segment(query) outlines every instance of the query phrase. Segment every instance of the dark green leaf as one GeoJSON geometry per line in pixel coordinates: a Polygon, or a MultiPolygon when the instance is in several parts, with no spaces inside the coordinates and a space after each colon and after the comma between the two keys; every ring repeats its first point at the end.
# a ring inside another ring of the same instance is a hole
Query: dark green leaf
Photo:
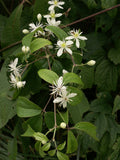
{"type": "Polygon", "coordinates": [[[64,143],[58,145],[57,148],[59,151],[63,150],[66,144],[66,141],[62,142],[64,143]]]}
{"type": "Polygon", "coordinates": [[[79,129],[80,131],[84,131],[85,132],[96,140],[98,141],[98,138],[96,136],[96,126],[91,123],[87,122],[81,122],[77,123],[74,127],[75,129],[79,129]]]}
{"type": "Polygon", "coordinates": [[[95,82],[98,86],[100,88],[103,90],[108,90],[108,91],[112,90],[116,90],[116,87],[118,78],[118,74],[117,67],[112,64],[112,63],[107,60],[103,60],[97,67],[95,75],[95,82]]]}
{"type": "Polygon", "coordinates": [[[18,101],[17,102],[17,115],[20,117],[30,117],[38,115],[41,113],[41,108],[34,103],[27,99],[28,98],[23,97],[19,97],[18,101]]]}
{"type": "Polygon", "coordinates": [[[22,136],[27,137],[33,137],[33,135],[35,132],[28,124],[28,127],[24,134],[22,134],[22,136]]]}
{"type": "Polygon", "coordinates": [[[8,154],[9,160],[16,160],[17,154],[17,142],[16,138],[13,139],[8,141],[8,150],[9,156],[8,154]]]}
{"type": "Polygon", "coordinates": [[[115,97],[113,110],[112,112],[113,114],[118,110],[120,110],[120,96],[118,95],[115,97]]]}
{"type": "Polygon", "coordinates": [[[67,153],[72,153],[76,151],[78,147],[78,144],[76,139],[72,131],[69,130],[68,132],[67,143],[67,153]]]}

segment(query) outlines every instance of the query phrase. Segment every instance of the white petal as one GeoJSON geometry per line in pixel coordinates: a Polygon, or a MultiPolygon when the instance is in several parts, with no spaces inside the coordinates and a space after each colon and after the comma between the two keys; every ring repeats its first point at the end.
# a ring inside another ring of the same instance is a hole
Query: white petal
{"type": "Polygon", "coordinates": [[[68,40],[73,39],[75,38],[73,36],[69,36],[64,39],[68,40]]]}
{"type": "Polygon", "coordinates": [[[62,46],[60,45],[64,42],[60,40],[58,42],[57,40],[57,45],[60,46],[62,46]]]}
{"type": "Polygon", "coordinates": [[[62,76],[60,77],[59,78],[57,83],[59,88],[60,87],[61,87],[63,83],[63,77],[62,76]]]}
{"type": "Polygon", "coordinates": [[[69,48],[67,47],[65,48],[68,53],[72,55],[72,50],[69,48]]]}
{"type": "Polygon", "coordinates": [[[18,58],[17,57],[14,61],[14,66],[16,66],[18,62],[18,58]]]}
{"type": "Polygon", "coordinates": [[[74,97],[78,94],[76,93],[72,93],[70,94],[66,97],[70,98],[74,97]]]}
{"type": "Polygon", "coordinates": [[[52,16],[48,15],[46,15],[42,17],[46,18],[50,18],[52,16]]]}
{"type": "Polygon", "coordinates": [[[64,5],[66,3],[64,2],[58,2],[58,5],[64,5]]]}
{"type": "Polygon", "coordinates": [[[67,106],[67,102],[65,100],[63,103],[63,108],[66,108],[67,106]]]}
{"type": "Polygon", "coordinates": [[[63,48],[60,48],[57,53],[57,55],[58,57],[62,55],[63,53],[63,48]]]}
{"type": "Polygon", "coordinates": [[[47,9],[50,11],[54,9],[54,5],[52,5],[47,9]]]}
{"type": "Polygon", "coordinates": [[[65,86],[63,86],[61,91],[62,93],[62,95],[61,96],[65,98],[68,92],[67,91],[65,86]]]}
{"type": "Polygon", "coordinates": [[[62,13],[57,13],[59,14],[55,14],[55,17],[59,17],[62,16],[62,13]]]}
{"type": "Polygon", "coordinates": [[[84,36],[79,36],[78,38],[81,40],[86,40],[88,39],[84,36]]]}
{"type": "Polygon", "coordinates": [[[54,102],[52,103],[58,103],[63,101],[63,98],[58,97],[52,101],[54,102]]]}
{"type": "Polygon", "coordinates": [[[79,48],[80,46],[79,40],[77,38],[76,40],[76,47],[79,48]]]}
{"type": "Polygon", "coordinates": [[[58,8],[63,9],[63,7],[59,5],[57,5],[58,8]]]}
{"type": "Polygon", "coordinates": [[[73,43],[73,41],[66,41],[66,45],[69,46],[67,45],[72,45],[73,43]]]}
{"type": "Polygon", "coordinates": [[[55,3],[52,1],[48,1],[48,4],[52,4],[51,5],[55,3]]]}

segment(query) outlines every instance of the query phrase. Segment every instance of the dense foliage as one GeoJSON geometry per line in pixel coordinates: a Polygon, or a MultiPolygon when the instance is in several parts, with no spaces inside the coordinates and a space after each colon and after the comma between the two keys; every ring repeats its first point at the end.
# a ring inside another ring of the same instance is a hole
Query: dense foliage
{"type": "Polygon", "coordinates": [[[0,0],[0,42],[1,50],[0,65],[1,69],[0,76],[0,153],[0,160],[39,160],[70,160],[109,160],[119,160],[120,158],[120,106],[120,97],[119,93],[120,87],[119,83],[120,79],[120,20],[119,16],[120,12],[120,7],[116,8],[75,24],[66,27],[67,24],[100,11],[119,4],[119,0],[64,0],[65,4],[61,5],[63,9],[59,7],[54,9],[58,13],[63,13],[62,17],[58,15],[57,20],[59,19],[62,23],[54,21],[50,22],[43,16],[50,14],[48,0],[10,0],[0,0]],[[80,43],[71,40],[69,34],[72,29],[71,35],[74,36],[75,31],[81,35],[80,43]],[[32,21],[36,25],[41,24],[34,31],[32,21]],[[70,41],[68,46],[64,43],[70,41]],[[55,23],[55,25],[50,25],[50,23],[55,23]],[[59,87],[60,90],[55,91],[59,87]],[[30,31],[29,26],[32,28],[30,31]],[[23,32],[28,34],[23,34],[23,32]]]}

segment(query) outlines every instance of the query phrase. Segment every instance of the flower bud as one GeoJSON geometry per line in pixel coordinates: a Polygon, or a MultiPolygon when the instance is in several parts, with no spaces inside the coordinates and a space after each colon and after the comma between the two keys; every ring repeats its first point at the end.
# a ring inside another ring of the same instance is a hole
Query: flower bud
{"type": "Polygon", "coordinates": [[[96,61],[92,60],[91,60],[87,62],[87,65],[91,66],[95,65],[96,61]]]}
{"type": "Polygon", "coordinates": [[[21,88],[24,87],[24,86],[26,82],[24,81],[18,81],[17,84],[17,88],[21,88]]]}
{"type": "Polygon", "coordinates": [[[40,24],[42,17],[43,16],[39,13],[37,16],[37,18],[40,24]]]}
{"type": "Polygon", "coordinates": [[[25,34],[28,34],[29,32],[29,30],[25,29],[24,29],[21,31],[25,34]]]}
{"type": "Polygon", "coordinates": [[[64,129],[66,128],[66,123],[64,122],[63,121],[60,125],[61,128],[64,129]]]}
{"type": "Polygon", "coordinates": [[[64,69],[62,71],[63,75],[64,74],[68,73],[68,71],[64,69]]]}
{"type": "Polygon", "coordinates": [[[22,52],[27,53],[29,53],[27,52],[31,49],[27,46],[23,46],[22,48],[22,52]]]}

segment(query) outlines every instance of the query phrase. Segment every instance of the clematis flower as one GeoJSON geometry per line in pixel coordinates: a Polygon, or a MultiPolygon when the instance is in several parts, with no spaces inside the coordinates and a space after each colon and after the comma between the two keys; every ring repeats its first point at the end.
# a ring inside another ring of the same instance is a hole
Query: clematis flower
{"type": "Polygon", "coordinates": [[[65,108],[67,107],[67,103],[68,103],[73,100],[71,98],[76,96],[78,94],[74,93],[71,93],[69,94],[66,89],[66,88],[62,89],[61,92],[60,97],[58,97],[55,99],[54,99],[53,103],[61,103],[59,105],[61,106],[62,104],[64,109],[65,108]]]}
{"type": "Polygon", "coordinates": [[[54,19],[47,18],[48,25],[53,26],[59,26],[61,22],[62,21],[57,21],[54,19]]]}
{"type": "Polygon", "coordinates": [[[88,39],[84,36],[81,36],[82,32],[79,31],[81,30],[75,30],[77,31],[73,30],[71,32],[70,30],[70,35],[72,36],[66,37],[66,40],[69,40],[74,39],[76,42],[76,47],[79,48],[80,47],[80,43],[79,40],[86,40],[88,39]]]}
{"type": "Polygon", "coordinates": [[[64,8],[60,5],[64,5],[65,2],[57,0],[52,0],[47,2],[49,3],[47,4],[50,4],[50,8],[49,6],[48,10],[52,10],[56,7],[61,8],[59,9],[63,9],[64,8]]]}
{"type": "Polygon", "coordinates": [[[21,70],[21,65],[17,66],[18,62],[18,58],[14,58],[16,59],[14,61],[10,61],[12,62],[7,66],[9,66],[9,70],[14,73],[15,76],[20,77],[20,73],[22,69],[21,70]]]}
{"type": "Polygon", "coordinates": [[[61,94],[62,89],[67,87],[63,86],[64,85],[63,82],[63,77],[62,76],[60,77],[59,78],[55,83],[54,81],[54,86],[50,86],[52,87],[52,93],[50,94],[55,94],[56,92],[57,95],[61,94]]]}
{"type": "Polygon", "coordinates": [[[27,81],[21,81],[20,78],[15,76],[11,73],[10,76],[10,81],[11,85],[15,88],[17,87],[18,89],[24,87],[24,86],[26,82],[27,81]]]}
{"type": "Polygon", "coordinates": [[[54,10],[55,9],[51,10],[50,9],[50,14],[44,16],[44,18],[49,18],[54,19],[58,17],[62,16],[62,13],[58,13],[56,14],[54,10]]]}
{"type": "Polygon", "coordinates": [[[59,49],[57,53],[57,55],[58,57],[62,55],[64,50],[68,52],[68,53],[72,55],[72,49],[71,51],[70,46],[74,43],[71,41],[63,41],[59,40],[57,43],[57,45],[59,49]]]}

